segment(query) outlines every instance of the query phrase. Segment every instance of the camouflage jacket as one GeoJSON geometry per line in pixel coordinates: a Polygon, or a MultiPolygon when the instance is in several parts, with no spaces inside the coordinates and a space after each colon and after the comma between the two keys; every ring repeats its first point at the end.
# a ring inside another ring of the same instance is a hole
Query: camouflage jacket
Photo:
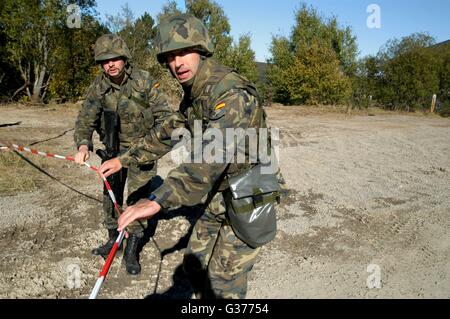
{"type": "MultiPolygon", "coordinates": [[[[258,100],[256,89],[252,84],[231,70],[221,65],[212,58],[207,58],[200,66],[190,91],[186,92],[181,103],[178,113],[173,115],[165,124],[164,135],[160,135],[158,139],[144,137],[132,145],[127,153],[120,157],[121,162],[127,163],[134,162],[144,162],[154,160],[171,149],[170,136],[172,130],[181,127],[186,127],[193,135],[194,120],[201,120],[203,132],[209,128],[215,128],[220,130],[224,137],[226,128],[241,128],[245,130],[250,127],[259,128],[266,127],[265,113],[258,100]]],[[[201,203],[203,198],[211,191],[218,190],[226,175],[231,175],[247,169],[251,165],[233,163],[229,165],[224,161],[220,163],[183,163],[169,173],[163,184],[154,193],[157,202],[163,207],[191,206],[201,203]]],[[[208,147],[208,141],[203,141],[202,148],[208,147]]],[[[222,153],[226,153],[226,142],[222,153]]]]}
{"type": "Polygon", "coordinates": [[[147,134],[150,135],[159,130],[163,121],[173,113],[164,94],[158,89],[159,84],[153,80],[148,72],[134,68],[128,64],[125,71],[125,78],[120,86],[110,81],[109,77],[103,72],[95,78],[88,90],[77,119],[75,126],[74,140],[78,149],[79,145],[88,145],[89,149],[93,150],[92,135],[94,130],[98,132],[102,141],[104,134],[104,124],[102,120],[102,112],[106,109],[118,112],[120,120],[120,128],[119,137],[121,149],[127,149],[133,140],[140,138],[147,134]]]}

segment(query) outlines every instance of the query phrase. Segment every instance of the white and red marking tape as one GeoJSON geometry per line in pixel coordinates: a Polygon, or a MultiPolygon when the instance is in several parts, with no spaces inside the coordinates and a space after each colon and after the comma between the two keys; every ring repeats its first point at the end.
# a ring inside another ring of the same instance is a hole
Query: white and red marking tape
{"type": "MultiPolygon", "coordinates": [[[[53,158],[62,159],[74,162],[75,161],[74,157],[70,156],[64,156],[51,153],[42,152],[38,150],[15,144],[10,144],[13,148],[19,151],[23,151],[42,156],[47,157],[53,158]]],[[[104,175],[99,172],[98,168],[85,162],[84,165],[96,172],[100,175],[103,181],[111,199],[114,205],[116,211],[120,216],[121,212],[120,207],[119,207],[113,192],[109,183],[104,175]]],[[[7,149],[8,147],[3,146],[1,149],[7,149]]]]}
{"type": "MultiPolygon", "coordinates": [[[[125,235],[125,231],[122,230],[116,240],[110,252],[100,273],[96,283],[88,299],[96,299],[98,294],[111,265],[117,251],[125,235]]],[[[70,161],[75,161],[74,157],[68,156],[64,156],[40,151],[19,145],[14,144],[10,144],[13,148],[19,151],[23,151],[42,156],[47,157],[62,159],[70,161]]],[[[122,213],[117,203],[116,199],[109,183],[104,175],[99,172],[98,168],[85,162],[84,165],[90,169],[98,173],[102,178],[106,188],[113,203],[116,211],[119,215],[122,213]]],[[[0,149],[9,149],[9,147],[1,146],[0,149]]]]}

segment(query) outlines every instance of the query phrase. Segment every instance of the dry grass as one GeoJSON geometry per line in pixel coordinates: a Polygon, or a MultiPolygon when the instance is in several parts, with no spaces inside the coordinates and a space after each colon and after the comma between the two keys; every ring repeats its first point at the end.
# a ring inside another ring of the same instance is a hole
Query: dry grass
{"type": "Polygon", "coordinates": [[[370,116],[383,115],[387,116],[394,115],[404,115],[421,117],[426,116],[433,117],[438,117],[440,115],[421,112],[420,111],[412,112],[386,110],[378,107],[360,108],[362,109],[354,108],[348,110],[347,106],[343,105],[292,105],[288,106],[278,103],[274,103],[267,107],[267,109],[272,111],[285,113],[287,109],[292,116],[318,116],[322,115],[365,116],[370,116]]]}
{"type": "MultiPolygon", "coordinates": [[[[14,152],[0,152],[0,195],[4,196],[7,195],[14,195],[23,192],[28,192],[36,190],[42,180],[42,174],[39,172],[14,152]]],[[[32,161],[41,167],[46,166],[42,159],[35,157],[32,161]]]]}

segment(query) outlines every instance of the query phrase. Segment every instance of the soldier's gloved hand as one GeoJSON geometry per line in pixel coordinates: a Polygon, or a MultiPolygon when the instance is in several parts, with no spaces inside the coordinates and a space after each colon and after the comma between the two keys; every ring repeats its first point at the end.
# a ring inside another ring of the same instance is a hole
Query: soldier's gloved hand
{"type": "Polygon", "coordinates": [[[101,173],[106,177],[107,177],[119,171],[122,167],[122,165],[119,159],[117,157],[106,161],[100,166],[99,171],[101,173]]]}
{"type": "Polygon", "coordinates": [[[84,162],[88,160],[90,156],[88,146],[86,145],[82,145],[78,148],[78,152],[75,156],[75,161],[77,164],[84,165],[84,162]]]}

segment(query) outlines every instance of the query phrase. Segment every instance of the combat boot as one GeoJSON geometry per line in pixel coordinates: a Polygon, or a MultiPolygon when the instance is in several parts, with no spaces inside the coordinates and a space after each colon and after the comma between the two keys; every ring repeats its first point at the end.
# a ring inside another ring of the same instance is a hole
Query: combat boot
{"type": "MultiPolygon", "coordinates": [[[[98,247],[92,250],[92,254],[95,255],[100,255],[105,259],[106,259],[112,248],[119,234],[119,232],[115,229],[108,229],[109,240],[103,245],[98,247]]],[[[118,250],[122,250],[122,243],[118,248],[118,250]]]]}
{"type": "Polygon", "coordinates": [[[138,255],[137,251],[140,238],[133,234],[129,234],[129,239],[128,237],[124,253],[124,260],[126,265],[126,269],[129,274],[136,275],[140,273],[141,271],[141,267],[138,260],[138,255]]]}

